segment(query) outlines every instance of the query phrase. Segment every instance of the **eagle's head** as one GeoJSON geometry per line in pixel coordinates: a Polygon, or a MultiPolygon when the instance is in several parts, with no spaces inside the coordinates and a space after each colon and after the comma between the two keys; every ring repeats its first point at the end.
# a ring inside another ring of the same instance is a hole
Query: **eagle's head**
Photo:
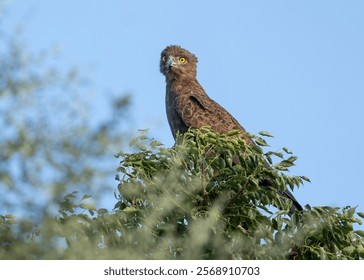
{"type": "Polygon", "coordinates": [[[178,80],[189,78],[187,79],[195,78],[196,76],[197,57],[193,54],[179,46],[175,45],[170,45],[163,50],[161,54],[160,65],[160,69],[161,73],[165,75],[167,81],[178,80]]]}

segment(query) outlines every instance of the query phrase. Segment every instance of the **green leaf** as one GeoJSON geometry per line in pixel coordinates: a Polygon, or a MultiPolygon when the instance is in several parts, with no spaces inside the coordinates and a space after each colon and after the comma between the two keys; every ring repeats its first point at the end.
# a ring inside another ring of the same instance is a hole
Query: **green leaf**
{"type": "Polygon", "coordinates": [[[279,158],[283,159],[283,154],[278,152],[277,152],[270,151],[266,153],[266,157],[267,156],[273,155],[279,158]]]}
{"type": "Polygon", "coordinates": [[[11,220],[15,220],[15,217],[14,216],[10,214],[6,214],[4,217],[7,219],[11,220]]]}
{"type": "Polygon", "coordinates": [[[283,147],[283,150],[288,154],[294,154],[290,151],[289,150],[289,149],[285,147],[283,147]]]}
{"type": "Polygon", "coordinates": [[[271,156],[266,154],[266,158],[269,163],[269,164],[273,164],[273,160],[272,160],[271,156]]]}
{"type": "Polygon", "coordinates": [[[357,207],[353,207],[349,209],[347,213],[348,213],[349,216],[353,216],[355,212],[356,208],[357,207]]]}
{"type": "Polygon", "coordinates": [[[81,200],[83,200],[93,197],[91,195],[87,194],[86,194],[82,196],[81,200]]]}
{"type": "Polygon", "coordinates": [[[255,140],[255,143],[260,146],[269,146],[265,140],[261,138],[259,138],[255,140]]]}
{"type": "Polygon", "coordinates": [[[99,215],[103,215],[108,213],[108,210],[104,208],[101,208],[97,210],[97,212],[99,215]]]}
{"type": "Polygon", "coordinates": [[[232,136],[240,134],[240,131],[238,130],[233,130],[229,131],[226,135],[228,136],[232,136]]]}
{"type": "Polygon", "coordinates": [[[234,151],[234,145],[232,143],[228,142],[225,144],[228,149],[232,151],[234,151]]]}
{"type": "Polygon", "coordinates": [[[77,191],[73,191],[73,192],[68,194],[64,196],[65,199],[76,198],[77,196],[78,191],[77,193],[77,191]]]}
{"type": "Polygon", "coordinates": [[[364,237],[364,230],[358,230],[354,231],[355,233],[362,237],[364,237]]]}
{"type": "Polygon", "coordinates": [[[281,171],[287,171],[290,169],[286,168],[288,167],[281,164],[276,164],[278,165],[274,165],[275,168],[281,171]]]}
{"type": "Polygon", "coordinates": [[[274,137],[272,134],[266,131],[260,131],[259,134],[263,136],[270,137],[274,137]]]}
{"type": "Polygon", "coordinates": [[[298,157],[296,156],[290,156],[286,161],[292,162],[292,163],[296,161],[298,157]]]}
{"type": "Polygon", "coordinates": [[[134,213],[139,211],[139,210],[133,207],[126,207],[126,208],[122,210],[122,212],[127,213],[134,213]]]}
{"type": "Polygon", "coordinates": [[[138,149],[145,152],[146,151],[148,151],[148,148],[146,146],[139,143],[136,144],[136,145],[138,149]]]}
{"type": "Polygon", "coordinates": [[[356,248],[353,246],[348,246],[347,248],[346,246],[343,250],[343,252],[344,252],[349,255],[350,255],[354,252],[356,248]]]}
{"type": "Polygon", "coordinates": [[[154,148],[156,147],[163,146],[163,145],[160,141],[154,140],[152,142],[151,140],[150,146],[154,148]]]}
{"type": "Polygon", "coordinates": [[[149,128],[145,129],[138,129],[138,132],[142,134],[145,134],[149,132],[149,128]]]}
{"type": "Polygon", "coordinates": [[[132,139],[129,143],[129,145],[130,147],[135,145],[135,144],[139,139],[139,137],[136,137],[132,139]]]}
{"type": "Polygon", "coordinates": [[[309,178],[305,176],[298,176],[303,180],[309,182],[311,182],[309,178]]]}
{"type": "Polygon", "coordinates": [[[358,215],[362,218],[364,218],[364,212],[357,212],[358,215]]]}
{"type": "Polygon", "coordinates": [[[263,152],[262,148],[256,145],[254,145],[253,144],[252,149],[259,154],[262,154],[263,152]]]}
{"type": "Polygon", "coordinates": [[[323,247],[321,247],[319,248],[320,258],[321,260],[325,260],[329,258],[327,258],[327,253],[323,247]]]}
{"type": "Polygon", "coordinates": [[[276,219],[273,219],[272,222],[272,226],[274,230],[278,230],[278,223],[276,219]]]}
{"type": "Polygon", "coordinates": [[[93,204],[89,203],[82,203],[79,205],[81,209],[92,210],[96,210],[95,206],[93,204]]]}

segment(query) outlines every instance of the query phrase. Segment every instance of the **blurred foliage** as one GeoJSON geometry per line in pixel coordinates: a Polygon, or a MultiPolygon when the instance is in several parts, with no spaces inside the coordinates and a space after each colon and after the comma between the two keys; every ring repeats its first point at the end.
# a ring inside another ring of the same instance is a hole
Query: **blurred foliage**
{"type": "MultiPolygon", "coordinates": [[[[11,216],[0,216],[0,258],[23,259],[364,259],[364,231],[352,229],[354,224],[361,224],[364,213],[356,213],[353,207],[338,208],[305,206],[305,211],[287,215],[291,204],[276,191],[289,186],[294,189],[309,179],[302,176],[289,176],[281,168],[289,169],[292,153],[285,148],[279,153],[263,152],[261,148],[247,146],[243,140],[234,136],[235,131],[228,135],[217,135],[206,128],[198,131],[191,130],[183,135],[174,147],[166,148],[158,141],[150,138],[143,132],[130,142],[135,152],[118,154],[121,161],[117,178],[120,182],[116,194],[117,202],[113,211],[98,209],[90,202],[90,196],[73,193],[65,195],[56,218],[49,217],[37,226],[25,221],[18,222],[11,216]],[[268,176],[275,185],[270,188],[260,186],[258,181],[268,176]],[[266,165],[267,159],[278,157],[276,164],[266,165]],[[241,164],[234,164],[237,155],[241,164]]],[[[253,136],[257,141],[266,145],[264,138],[253,136]]]]}
{"type": "MultiPolygon", "coordinates": [[[[100,104],[101,93],[96,95],[93,82],[79,74],[77,69],[72,67],[68,70],[58,70],[58,53],[52,49],[36,53],[28,51],[22,41],[22,35],[18,30],[6,32],[0,27],[0,163],[0,214],[6,215],[10,212],[40,220],[44,215],[57,212],[57,204],[67,192],[75,190],[100,194],[114,189],[115,185],[113,180],[116,161],[111,161],[112,156],[120,150],[129,127],[128,112],[130,100],[128,95],[120,95],[102,94],[102,101],[107,100],[111,103],[100,104]],[[100,118],[100,111],[104,112],[100,118]]],[[[1,25],[7,18],[2,16],[1,25]]],[[[94,195],[94,199],[98,199],[100,195],[94,195]]]]}

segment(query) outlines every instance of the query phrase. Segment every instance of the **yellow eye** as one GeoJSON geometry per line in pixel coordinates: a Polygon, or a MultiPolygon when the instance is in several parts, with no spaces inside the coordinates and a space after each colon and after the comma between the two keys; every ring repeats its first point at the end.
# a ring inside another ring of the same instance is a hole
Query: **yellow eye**
{"type": "Polygon", "coordinates": [[[162,60],[164,63],[167,59],[167,57],[165,56],[164,57],[163,55],[162,60]]]}
{"type": "Polygon", "coordinates": [[[179,62],[183,64],[186,63],[187,60],[185,59],[187,58],[181,57],[179,58],[179,62]]]}

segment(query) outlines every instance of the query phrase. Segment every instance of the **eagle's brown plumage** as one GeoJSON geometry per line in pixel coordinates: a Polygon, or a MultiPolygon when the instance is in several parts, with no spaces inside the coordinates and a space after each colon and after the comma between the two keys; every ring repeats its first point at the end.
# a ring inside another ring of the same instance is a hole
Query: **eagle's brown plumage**
{"type": "Polygon", "coordinates": [[[232,130],[240,130],[248,143],[252,142],[250,138],[244,136],[245,130],[232,115],[221,106],[209,97],[196,79],[196,70],[197,58],[193,54],[178,46],[171,45],[162,52],[161,57],[160,70],[165,75],[167,87],[166,90],[166,108],[168,121],[174,138],[176,137],[177,132],[184,133],[189,127],[196,128],[200,128],[203,126],[210,126],[215,131],[221,133],[226,133],[232,130]],[[181,63],[180,58],[183,58],[181,63]]]}
{"type": "MultiPolygon", "coordinates": [[[[161,52],[160,70],[166,79],[166,109],[168,121],[174,138],[176,138],[177,133],[183,133],[187,131],[189,127],[198,129],[204,126],[209,126],[215,131],[219,133],[226,133],[232,130],[240,130],[242,136],[250,146],[255,144],[246,134],[245,130],[232,115],[221,106],[209,97],[197,80],[196,75],[197,62],[198,60],[196,56],[188,51],[176,45],[170,45],[161,52]]],[[[296,209],[302,210],[302,207],[287,189],[283,195],[291,200],[296,209]]]]}

